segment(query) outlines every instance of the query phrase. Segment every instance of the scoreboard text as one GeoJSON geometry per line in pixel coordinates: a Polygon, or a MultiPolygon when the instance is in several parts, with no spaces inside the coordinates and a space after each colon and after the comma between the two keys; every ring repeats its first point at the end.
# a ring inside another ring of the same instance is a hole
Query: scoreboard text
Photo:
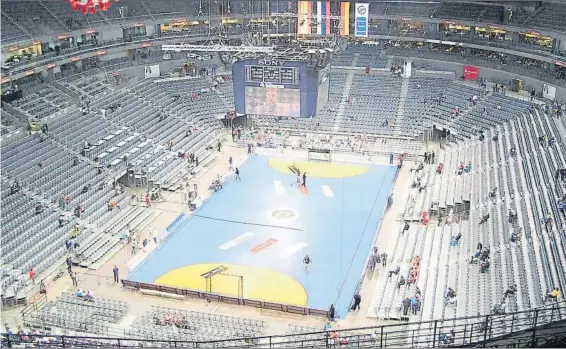
{"type": "Polygon", "coordinates": [[[268,83],[288,85],[299,85],[299,67],[264,66],[246,65],[245,68],[245,82],[260,83],[268,83]]]}

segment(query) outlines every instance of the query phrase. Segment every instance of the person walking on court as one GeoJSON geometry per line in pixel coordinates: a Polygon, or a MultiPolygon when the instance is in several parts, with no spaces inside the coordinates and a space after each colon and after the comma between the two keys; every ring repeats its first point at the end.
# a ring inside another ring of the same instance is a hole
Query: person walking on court
{"type": "Polygon", "coordinates": [[[119,270],[117,266],[115,265],[113,269],[113,278],[115,283],[119,283],[119,270]]]}
{"type": "Polygon", "coordinates": [[[235,169],[236,179],[237,181],[241,181],[239,169],[236,167],[235,169]]]}
{"type": "Polygon", "coordinates": [[[305,268],[306,273],[308,274],[310,265],[313,262],[307,254],[303,259],[303,261],[305,268]]]}
{"type": "Polygon", "coordinates": [[[229,166],[231,170],[233,167],[233,161],[231,156],[230,155],[229,162],[229,166]]]}
{"type": "Polygon", "coordinates": [[[361,297],[358,292],[354,296],[354,303],[351,309],[352,310],[354,311],[359,310],[362,308],[360,307],[361,301],[361,297]]]}
{"type": "Polygon", "coordinates": [[[306,181],[307,175],[306,177],[306,172],[304,172],[303,175],[303,179],[302,186],[305,187],[306,187],[306,181]]]}

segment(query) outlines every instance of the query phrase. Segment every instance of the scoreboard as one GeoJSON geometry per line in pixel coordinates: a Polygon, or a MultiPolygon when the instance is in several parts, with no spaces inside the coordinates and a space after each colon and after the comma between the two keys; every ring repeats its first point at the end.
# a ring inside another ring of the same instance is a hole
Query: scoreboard
{"type": "Polygon", "coordinates": [[[269,83],[287,85],[299,85],[299,67],[267,66],[245,65],[245,82],[258,83],[269,83]]]}

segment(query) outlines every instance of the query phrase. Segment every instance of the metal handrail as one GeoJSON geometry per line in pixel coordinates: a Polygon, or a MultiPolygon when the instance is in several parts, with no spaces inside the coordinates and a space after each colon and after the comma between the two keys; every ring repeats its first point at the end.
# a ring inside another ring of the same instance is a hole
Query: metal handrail
{"type": "Polygon", "coordinates": [[[15,344],[38,342],[47,347],[103,346],[108,347],[208,347],[263,347],[267,348],[282,347],[331,347],[344,345],[362,347],[471,347],[481,347],[500,346],[504,343],[513,343],[517,346],[535,346],[542,341],[564,343],[566,330],[566,301],[557,302],[548,307],[500,315],[490,315],[428,321],[417,323],[409,323],[293,334],[265,336],[207,341],[190,341],[147,338],[115,338],[98,336],[32,335],[14,335],[2,334],[2,346],[11,347],[15,344]],[[336,332],[337,338],[333,338],[332,332],[336,332]]]}

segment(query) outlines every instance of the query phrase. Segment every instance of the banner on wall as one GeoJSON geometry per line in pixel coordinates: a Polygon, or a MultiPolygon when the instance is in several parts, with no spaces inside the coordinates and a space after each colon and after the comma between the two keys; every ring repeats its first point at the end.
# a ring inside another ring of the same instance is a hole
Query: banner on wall
{"type": "Polygon", "coordinates": [[[340,35],[344,36],[348,36],[350,34],[349,30],[350,24],[350,3],[348,2],[341,2],[340,5],[340,12],[341,22],[340,35]]]}
{"type": "Polygon", "coordinates": [[[369,3],[355,3],[355,37],[368,37],[369,32],[368,29],[368,25],[369,3]]]}
{"type": "Polygon", "coordinates": [[[310,1],[298,1],[298,23],[297,34],[302,35],[306,35],[311,34],[311,24],[312,6],[310,1]]]}
{"type": "Polygon", "coordinates": [[[146,66],[145,69],[145,78],[152,78],[159,77],[160,75],[160,67],[157,63],[157,65],[146,66]]]}
{"type": "Polygon", "coordinates": [[[464,73],[463,73],[465,81],[466,80],[477,80],[479,76],[479,68],[472,66],[464,66],[464,73]]]}
{"type": "Polygon", "coordinates": [[[543,84],[542,92],[542,96],[547,99],[554,100],[556,96],[556,87],[548,85],[549,84],[543,84]]]}
{"type": "Polygon", "coordinates": [[[317,34],[326,36],[331,34],[331,21],[330,14],[331,16],[330,6],[330,2],[325,2],[317,1],[317,34]]]}

